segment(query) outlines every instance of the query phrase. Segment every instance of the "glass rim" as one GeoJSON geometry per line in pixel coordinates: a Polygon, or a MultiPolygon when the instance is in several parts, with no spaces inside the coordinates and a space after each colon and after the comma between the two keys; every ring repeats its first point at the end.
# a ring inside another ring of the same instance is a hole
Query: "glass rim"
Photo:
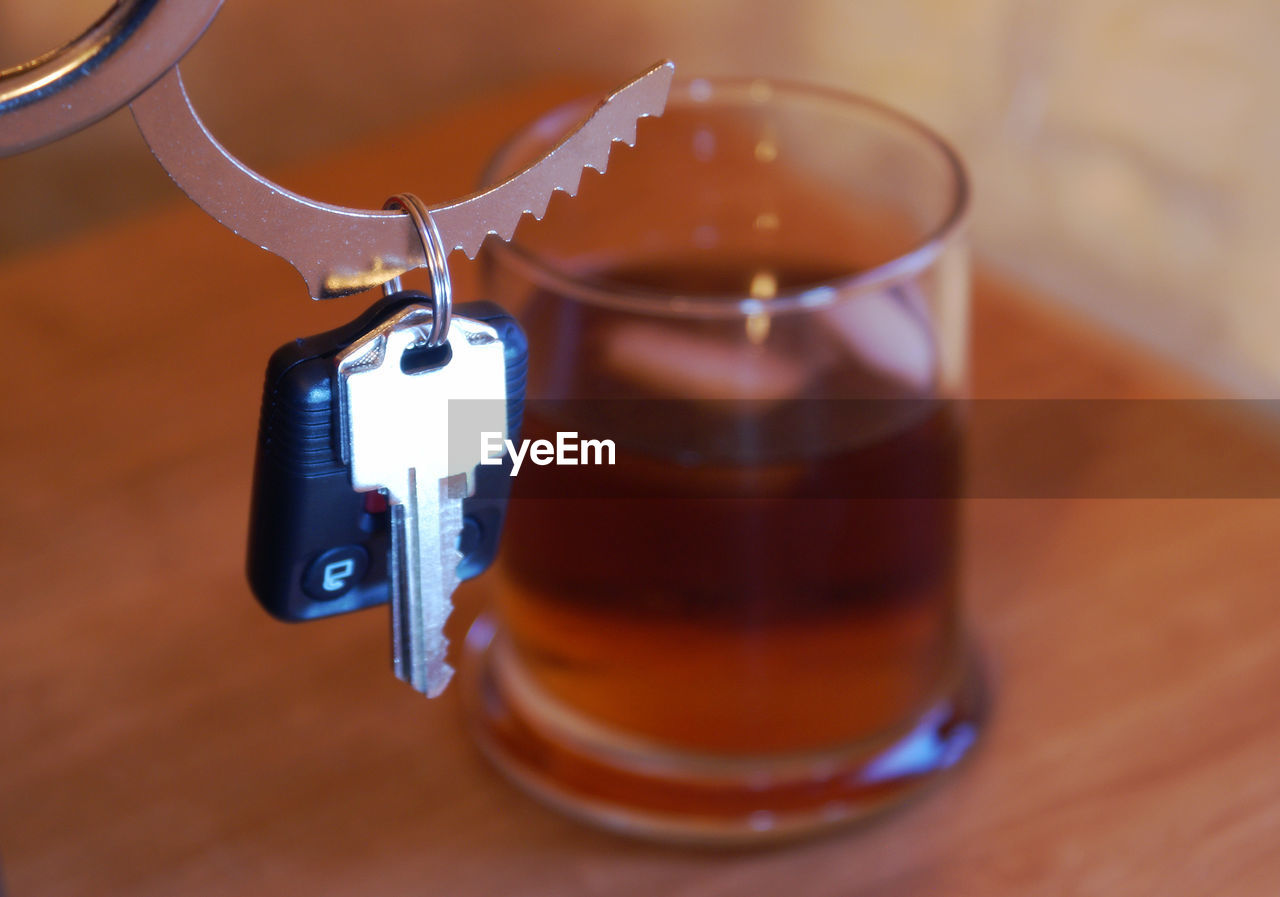
{"type": "MultiPolygon", "coordinates": [[[[939,222],[912,243],[910,248],[875,266],[818,284],[782,290],[767,299],[733,295],[701,296],[618,283],[605,285],[569,272],[540,254],[516,242],[488,241],[485,248],[494,260],[520,271],[533,282],[574,300],[617,310],[667,316],[717,319],[812,310],[891,288],[924,272],[963,230],[968,218],[971,198],[970,181],[962,159],[948,141],[923,122],[883,102],[841,88],[773,78],[700,76],[676,79],[671,90],[672,98],[682,93],[690,98],[690,105],[711,101],[717,93],[742,92],[762,105],[773,102],[779,94],[834,103],[891,121],[937,152],[952,178],[951,198],[939,222]],[[704,100],[695,95],[698,89],[711,91],[704,100]]],[[[541,128],[553,127],[559,136],[584,119],[599,98],[579,97],[548,110],[504,140],[486,162],[481,178],[481,190],[513,172],[499,165],[514,149],[541,128]]]]}

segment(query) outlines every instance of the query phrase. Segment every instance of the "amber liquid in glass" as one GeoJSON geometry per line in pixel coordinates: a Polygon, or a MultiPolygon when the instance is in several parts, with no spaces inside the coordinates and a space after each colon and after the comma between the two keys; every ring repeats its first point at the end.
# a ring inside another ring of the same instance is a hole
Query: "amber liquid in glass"
{"type": "MultiPolygon", "coordinates": [[[[625,421],[612,467],[522,467],[508,511],[502,552],[498,612],[511,658],[524,684],[566,714],[632,746],[721,757],[825,752],[903,731],[957,676],[957,538],[960,431],[951,409],[939,402],[845,401],[901,398],[905,387],[883,372],[844,357],[803,384],[803,403],[775,396],[734,402],[686,397],[669,402],[638,379],[612,372],[607,354],[621,317],[543,294],[525,312],[533,362],[560,367],[540,381],[596,400],[572,406],[570,418],[532,401],[522,436],[554,439],[556,430],[590,431],[592,410],[625,421]]],[[[608,280],[707,294],[741,292],[754,269],[698,265],[608,271],[608,280]]],[[[809,358],[824,347],[789,343],[785,320],[778,316],[766,347],[809,358]]],[[[776,285],[822,282],[828,271],[774,269],[776,285]]]]}

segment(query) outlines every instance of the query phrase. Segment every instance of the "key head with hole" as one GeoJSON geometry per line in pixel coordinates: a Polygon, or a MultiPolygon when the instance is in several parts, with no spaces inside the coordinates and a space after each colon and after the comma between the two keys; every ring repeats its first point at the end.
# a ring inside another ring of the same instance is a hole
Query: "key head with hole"
{"type": "Polygon", "coordinates": [[[457,314],[453,315],[447,341],[435,347],[427,343],[433,324],[429,309],[414,305],[394,315],[340,353],[338,363],[343,456],[351,470],[352,486],[358,491],[385,490],[393,502],[407,501],[409,471],[414,471],[419,483],[466,474],[468,491],[474,486],[474,472],[480,461],[481,434],[498,433],[498,440],[507,439],[505,372],[503,346],[497,331],[486,323],[457,314]]]}
{"type": "MultiPolygon", "coordinates": [[[[350,324],[322,334],[289,342],[273,354],[266,372],[251,503],[247,571],[252,590],[262,606],[275,617],[291,622],[318,619],[386,603],[389,597],[388,571],[389,517],[386,502],[378,492],[354,492],[342,449],[341,416],[338,409],[337,358],[341,352],[407,307],[427,301],[423,294],[410,291],[383,298],[350,324]]],[[[482,466],[475,471],[475,490],[463,503],[462,561],[458,570],[460,579],[470,579],[487,569],[497,553],[510,485],[510,460],[500,465],[482,466]]],[[[455,306],[456,314],[485,323],[498,333],[502,347],[508,399],[505,427],[513,440],[519,434],[527,359],[526,339],[514,319],[493,303],[477,302],[455,306]]]]}

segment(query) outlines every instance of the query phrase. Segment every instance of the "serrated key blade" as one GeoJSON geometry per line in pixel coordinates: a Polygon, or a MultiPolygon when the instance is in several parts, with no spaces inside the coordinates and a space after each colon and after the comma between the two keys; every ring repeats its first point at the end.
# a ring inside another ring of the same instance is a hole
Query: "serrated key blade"
{"type": "Polygon", "coordinates": [[[674,65],[669,61],[656,66],[599,104],[593,114],[545,156],[528,168],[494,188],[455,203],[432,209],[430,213],[447,251],[461,249],[470,259],[475,257],[485,237],[492,232],[509,241],[523,215],[530,214],[541,220],[553,193],[560,190],[575,196],[585,167],[605,172],[613,142],[636,143],[636,122],[643,117],[660,115],[664,111],[674,72],[674,65]]]}
{"type": "Polygon", "coordinates": [[[452,608],[451,597],[458,587],[457,566],[462,557],[457,547],[463,523],[462,502],[467,495],[466,474],[438,479],[419,479],[415,471],[410,471],[408,493],[403,503],[392,504],[391,609],[393,639],[393,668],[397,677],[431,699],[440,695],[451,681],[454,670],[447,661],[448,641],[443,630],[452,608]]]}

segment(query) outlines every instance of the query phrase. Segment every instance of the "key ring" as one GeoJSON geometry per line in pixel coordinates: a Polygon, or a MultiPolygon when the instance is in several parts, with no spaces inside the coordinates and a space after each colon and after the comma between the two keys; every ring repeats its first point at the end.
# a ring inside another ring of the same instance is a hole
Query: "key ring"
{"type": "MultiPolygon", "coordinates": [[[[411,193],[400,193],[389,198],[383,205],[383,210],[405,210],[411,217],[418,231],[431,280],[432,327],[427,342],[428,346],[439,346],[447,340],[452,310],[451,282],[447,264],[447,251],[427,206],[420,198],[411,193]]],[[[384,296],[402,290],[401,276],[395,276],[383,284],[384,296]]]]}

